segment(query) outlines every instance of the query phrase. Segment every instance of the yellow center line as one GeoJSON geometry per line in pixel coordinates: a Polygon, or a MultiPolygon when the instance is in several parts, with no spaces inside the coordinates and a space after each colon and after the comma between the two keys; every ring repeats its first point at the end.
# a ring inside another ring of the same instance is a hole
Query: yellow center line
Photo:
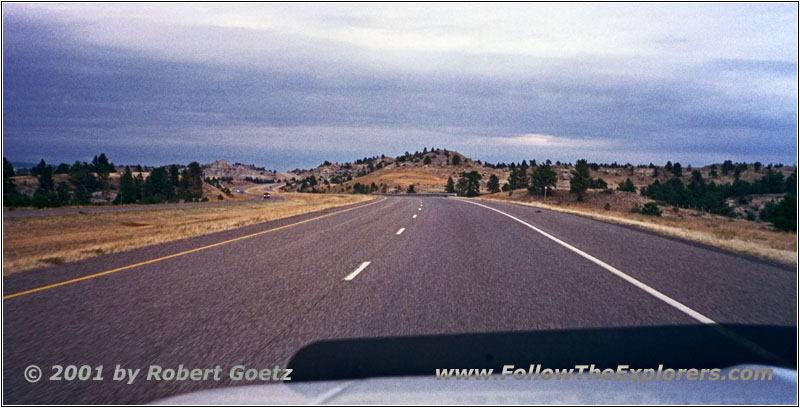
{"type": "Polygon", "coordinates": [[[85,280],[91,279],[125,270],[189,254],[211,248],[242,240],[299,225],[324,218],[334,215],[366,207],[386,200],[386,198],[380,198],[364,205],[357,206],[286,225],[219,242],[212,244],[145,261],[89,275],[36,288],[16,293],[3,296],[3,300],[25,295],[85,280]]]}

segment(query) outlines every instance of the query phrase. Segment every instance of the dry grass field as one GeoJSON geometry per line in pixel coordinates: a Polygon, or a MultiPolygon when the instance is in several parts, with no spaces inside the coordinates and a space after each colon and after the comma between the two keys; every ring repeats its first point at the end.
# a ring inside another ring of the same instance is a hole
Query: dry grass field
{"type": "Polygon", "coordinates": [[[497,170],[477,165],[473,163],[459,166],[445,166],[440,164],[422,165],[401,164],[397,165],[393,164],[387,167],[357,178],[342,185],[334,185],[332,190],[337,191],[346,185],[351,185],[357,182],[367,185],[374,183],[379,186],[385,185],[389,193],[397,192],[404,193],[410,184],[414,184],[416,192],[443,192],[448,178],[452,177],[457,183],[460,173],[476,170],[482,174],[481,187],[484,191],[490,174],[496,174],[504,183],[508,176],[508,172],[501,170],[497,170]]]}
{"type": "Polygon", "coordinates": [[[676,212],[670,208],[662,207],[662,217],[649,216],[628,212],[634,202],[644,199],[633,194],[615,192],[611,209],[605,211],[599,202],[608,202],[610,198],[595,196],[580,204],[563,196],[569,194],[565,192],[560,196],[548,199],[548,203],[543,203],[541,196],[532,197],[524,191],[517,191],[510,197],[507,192],[484,196],[480,199],[511,201],[526,205],[586,216],[600,220],[640,227],[666,235],[682,238],[727,250],[756,256],[794,266],[797,266],[797,233],[777,232],[769,224],[736,218],[730,218],[692,210],[681,209],[676,212]]]}
{"type": "Polygon", "coordinates": [[[370,200],[376,197],[360,195],[284,194],[285,200],[247,204],[125,212],[11,218],[3,220],[3,274],[7,275],[27,270],[64,263],[166,242],[283,218],[304,213],[370,200]]]}
{"type": "Polygon", "coordinates": [[[410,184],[414,184],[417,191],[441,191],[447,180],[447,175],[438,168],[417,167],[411,168],[399,168],[393,167],[371,173],[356,179],[360,183],[368,185],[373,182],[378,185],[384,184],[388,186],[390,192],[395,189],[402,189],[403,193],[410,184]]]}

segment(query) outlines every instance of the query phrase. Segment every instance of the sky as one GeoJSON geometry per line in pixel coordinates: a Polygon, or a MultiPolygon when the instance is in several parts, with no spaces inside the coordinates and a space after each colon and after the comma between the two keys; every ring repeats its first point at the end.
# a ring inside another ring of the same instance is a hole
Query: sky
{"type": "Polygon", "coordinates": [[[556,4],[422,3],[357,4],[83,3],[58,4],[6,3],[2,5],[3,84],[3,156],[18,162],[75,162],[104,151],[115,163],[157,165],[222,159],[282,170],[313,167],[324,161],[343,162],[381,154],[393,156],[433,147],[447,148],[484,161],[556,160],[662,164],[669,160],[697,166],[726,160],[794,164],[797,156],[798,90],[798,7],[797,3],[757,4],[734,3],[556,4]]]}

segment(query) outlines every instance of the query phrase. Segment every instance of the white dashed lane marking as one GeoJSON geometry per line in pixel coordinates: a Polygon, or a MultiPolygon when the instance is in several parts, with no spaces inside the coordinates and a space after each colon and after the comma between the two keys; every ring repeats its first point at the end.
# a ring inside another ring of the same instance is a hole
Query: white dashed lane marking
{"type": "Polygon", "coordinates": [[[344,278],[344,280],[349,281],[353,279],[361,272],[370,264],[370,261],[365,261],[355,270],[344,278]]]}

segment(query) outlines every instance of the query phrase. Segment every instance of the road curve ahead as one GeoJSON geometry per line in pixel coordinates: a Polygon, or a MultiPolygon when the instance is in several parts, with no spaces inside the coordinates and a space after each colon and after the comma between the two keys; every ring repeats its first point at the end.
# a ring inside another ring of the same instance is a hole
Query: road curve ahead
{"type": "MultiPolygon", "coordinates": [[[[571,215],[505,203],[451,198],[406,196],[389,197],[345,207],[26,273],[4,278],[3,402],[7,404],[34,403],[134,404],[207,388],[262,383],[242,381],[145,381],[143,372],[131,385],[110,379],[115,365],[145,371],[151,365],[198,368],[231,367],[240,364],[256,368],[284,367],[298,351],[315,342],[346,339],[639,328],[713,323],[796,327],[797,299],[795,270],[640,230],[571,215]],[[104,381],[27,382],[22,373],[33,363],[49,372],[51,365],[104,365],[106,373],[104,381]]],[[[785,357],[773,344],[741,332],[727,331],[720,336],[746,352],[780,359],[785,357]]],[[[386,357],[401,351],[386,349],[386,357]]],[[[796,345],[794,337],[783,340],[796,345]]]]}

